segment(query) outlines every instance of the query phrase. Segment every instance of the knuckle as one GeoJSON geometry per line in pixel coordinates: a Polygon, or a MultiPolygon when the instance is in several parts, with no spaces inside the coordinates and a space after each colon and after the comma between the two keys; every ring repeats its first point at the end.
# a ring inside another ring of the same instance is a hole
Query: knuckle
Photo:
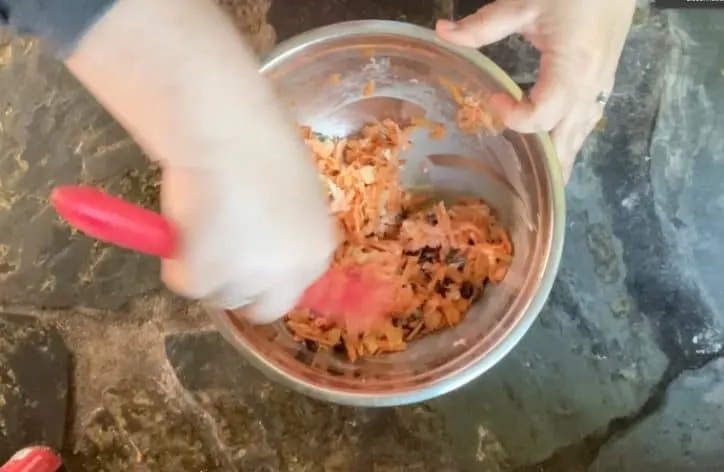
{"type": "Polygon", "coordinates": [[[541,131],[549,131],[555,127],[558,123],[560,117],[551,113],[541,112],[540,116],[537,118],[536,122],[541,131]]]}
{"type": "Polygon", "coordinates": [[[518,15],[532,19],[533,16],[537,15],[540,9],[539,2],[532,2],[528,0],[508,0],[508,8],[510,8],[512,12],[518,15]]]}
{"type": "Polygon", "coordinates": [[[541,131],[549,131],[555,127],[562,119],[566,109],[566,102],[570,101],[570,96],[565,87],[565,82],[557,81],[555,83],[535,89],[530,98],[531,106],[529,117],[530,122],[536,126],[541,131]]]}
{"type": "Polygon", "coordinates": [[[552,130],[557,125],[560,120],[560,117],[553,106],[551,104],[543,102],[535,104],[528,120],[530,127],[536,128],[537,131],[541,131],[543,132],[552,130]]]}

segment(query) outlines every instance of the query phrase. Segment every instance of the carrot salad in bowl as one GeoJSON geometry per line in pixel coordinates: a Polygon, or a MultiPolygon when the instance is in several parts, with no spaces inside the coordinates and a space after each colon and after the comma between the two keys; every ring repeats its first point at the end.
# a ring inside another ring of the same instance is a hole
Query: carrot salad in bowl
{"type": "MultiPolygon", "coordinates": [[[[328,197],[330,211],[336,219],[340,243],[334,255],[332,267],[365,266],[394,286],[396,295],[389,307],[389,312],[360,328],[345,321],[322,318],[304,309],[296,309],[286,315],[285,324],[297,340],[304,341],[315,349],[333,349],[345,354],[351,362],[363,357],[405,350],[408,343],[429,334],[458,324],[474,301],[481,296],[487,284],[502,282],[510,266],[513,254],[511,239],[486,203],[479,199],[461,199],[449,204],[402,188],[400,177],[402,165],[401,153],[411,146],[410,136],[418,122],[405,126],[390,120],[364,126],[357,135],[347,138],[325,138],[302,126],[303,137],[312,154],[328,197]]],[[[462,131],[476,132],[483,127],[491,127],[490,118],[472,101],[465,99],[457,118],[462,131]]],[[[432,124],[431,133],[443,134],[432,124]]]]}

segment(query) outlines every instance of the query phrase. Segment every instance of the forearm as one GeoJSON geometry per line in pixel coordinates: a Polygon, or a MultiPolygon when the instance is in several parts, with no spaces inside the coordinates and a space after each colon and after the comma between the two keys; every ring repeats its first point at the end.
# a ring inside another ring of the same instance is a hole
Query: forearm
{"type": "MultiPolygon", "coordinates": [[[[279,145],[281,153],[295,154],[286,142],[292,134],[283,130],[292,124],[284,116],[276,101],[269,84],[258,74],[258,61],[223,12],[209,0],[121,0],[88,31],[66,63],[73,73],[136,139],[152,157],[162,161],[172,159],[175,165],[215,168],[227,165],[222,156],[230,152],[252,152],[279,145]]],[[[237,156],[246,161],[254,161],[253,156],[237,156]]]]}
{"type": "Polygon", "coordinates": [[[261,154],[275,156],[265,161],[266,166],[273,166],[300,154],[299,143],[293,141],[295,134],[267,82],[260,75],[256,58],[229,20],[212,0],[0,0],[0,20],[21,31],[39,36],[57,56],[65,61],[71,71],[130,133],[151,157],[159,161],[200,168],[221,169],[229,166],[229,155],[236,154],[239,161],[234,164],[250,172],[258,171],[254,156],[261,154]]]}

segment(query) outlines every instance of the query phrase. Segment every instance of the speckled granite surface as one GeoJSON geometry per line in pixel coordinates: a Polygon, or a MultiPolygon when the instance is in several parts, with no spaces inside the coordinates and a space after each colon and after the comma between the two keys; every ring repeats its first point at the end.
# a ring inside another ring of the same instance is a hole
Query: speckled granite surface
{"type": "MultiPolygon", "coordinates": [[[[625,51],[604,129],[590,139],[579,158],[568,192],[568,229],[561,273],[544,312],[520,345],[497,367],[466,388],[425,405],[385,410],[362,410],[322,404],[283,389],[253,370],[212,330],[200,308],[160,291],[155,261],[97,244],[65,228],[47,207],[47,194],[54,184],[87,181],[150,206],[156,205],[156,174],[133,143],[60,66],[42,55],[37,44],[0,31],[0,298],[6,314],[0,316],[0,460],[31,437],[64,449],[67,471],[438,471],[717,471],[724,468],[721,365],[724,295],[721,272],[724,241],[723,194],[724,62],[719,46],[724,35],[724,11],[651,11],[642,4],[625,51]]],[[[309,27],[344,19],[385,17],[430,25],[434,18],[453,13],[453,4],[442,0],[411,2],[372,0],[292,1],[222,1],[258,51],[309,27]]],[[[534,81],[537,55],[516,37],[485,50],[524,87],[534,81]]],[[[459,11],[471,11],[472,2],[459,0],[459,11]]]]}

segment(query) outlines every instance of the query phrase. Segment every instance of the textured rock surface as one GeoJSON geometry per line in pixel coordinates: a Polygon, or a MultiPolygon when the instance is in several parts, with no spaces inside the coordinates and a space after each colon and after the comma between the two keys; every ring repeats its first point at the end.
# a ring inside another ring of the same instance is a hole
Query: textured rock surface
{"type": "Polygon", "coordinates": [[[66,414],[68,407],[70,372],[70,354],[58,331],[37,321],[34,317],[2,313],[0,317],[0,464],[5,461],[17,450],[30,443],[43,443],[58,449],[63,445],[66,414]]]}
{"type": "Polygon", "coordinates": [[[43,54],[36,42],[0,32],[0,110],[2,117],[0,127],[0,302],[52,307],[65,307],[77,305],[112,309],[117,308],[134,296],[158,286],[157,261],[97,243],[70,230],[48,205],[47,199],[52,186],[78,182],[92,183],[133,201],[155,206],[155,174],[149,170],[144,156],[126,134],[79,85],[59,63],[43,54]]]}
{"type": "Polygon", "coordinates": [[[211,434],[201,428],[191,413],[171,401],[157,383],[146,379],[133,378],[121,381],[118,385],[104,392],[102,404],[85,427],[83,435],[77,440],[73,454],[65,454],[64,461],[67,469],[73,471],[95,470],[108,472],[180,470],[213,472],[224,470],[216,453],[211,446],[211,434]]]}
{"type": "MultiPolygon", "coordinates": [[[[724,288],[720,282],[724,256],[721,249],[724,241],[724,188],[719,178],[724,172],[724,139],[721,132],[724,127],[724,52],[720,47],[724,33],[724,12],[690,11],[669,12],[672,41],[675,46],[670,52],[664,90],[658,113],[657,125],[651,140],[651,191],[655,197],[656,213],[661,220],[662,238],[677,249],[665,272],[669,287],[679,284],[698,301],[691,305],[683,299],[679,309],[662,311],[661,318],[675,312],[679,317],[666,316],[670,324],[688,327],[679,337],[682,355],[688,356],[718,352],[724,348],[724,288]]],[[[659,280],[661,287],[667,282],[659,280]]]]}
{"type": "Polygon", "coordinates": [[[445,414],[448,429],[460,461],[471,471],[485,464],[489,468],[526,465],[545,460],[558,449],[580,441],[589,434],[603,430],[613,418],[629,415],[643,405],[666,367],[666,358],[652,341],[650,328],[633,305],[597,309],[595,304],[589,302],[582,306],[561,281],[556,287],[550,303],[538,322],[514,351],[492,371],[464,389],[446,396],[434,403],[445,414]],[[637,322],[628,322],[629,318],[639,318],[637,322]]]}
{"type": "Polygon", "coordinates": [[[649,471],[668,472],[716,472],[721,470],[724,462],[721,446],[724,442],[724,360],[717,359],[699,370],[685,373],[670,386],[665,406],[659,411],[649,417],[603,448],[598,458],[590,467],[590,472],[604,471],[635,472],[649,471]]]}
{"type": "MultiPolygon", "coordinates": [[[[612,233],[620,242],[626,269],[624,283],[635,305],[654,330],[656,343],[669,359],[668,367],[646,404],[639,410],[626,417],[613,420],[604,433],[590,436],[578,446],[562,451],[548,463],[548,470],[561,470],[554,465],[579,454],[590,458],[601,443],[636,425],[665,406],[668,385],[687,369],[694,369],[722,354],[721,293],[713,268],[723,241],[720,226],[722,210],[715,204],[723,187],[710,176],[721,174],[718,159],[724,141],[719,134],[724,114],[721,104],[724,97],[719,46],[722,36],[721,13],[683,10],[638,16],[644,20],[635,29],[629,44],[638,53],[625,55],[620,70],[616,96],[611,104],[605,134],[589,144],[598,148],[592,156],[587,153],[577,170],[576,179],[587,169],[586,161],[599,177],[605,200],[605,212],[610,213],[612,233]],[[656,31],[657,40],[635,44],[637,30],[640,40],[653,33],[651,25],[660,24],[656,31]],[[648,50],[660,59],[646,62],[640,52],[648,50]],[[648,108],[652,121],[640,113],[648,108]],[[639,100],[625,100],[626,94],[639,100]],[[623,127],[613,120],[625,122],[623,127]]],[[[704,441],[695,453],[705,465],[708,456],[719,454],[704,441]]],[[[635,466],[630,470],[662,470],[635,466]]],[[[696,415],[693,411],[688,424],[694,425],[696,415]]],[[[631,464],[640,464],[632,457],[631,464]]]]}
{"type": "Polygon", "coordinates": [[[73,354],[73,405],[72,412],[75,419],[70,425],[74,436],[81,434],[84,425],[89,422],[94,410],[103,402],[104,391],[117,387],[120,379],[145,378],[160,382],[172,376],[167,366],[163,344],[164,335],[171,332],[208,328],[210,321],[201,307],[164,293],[135,298],[125,309],[111,313],[80,310],[73,310],[53,312],[43,311],[43,318],[58,328],[73,354]]]}
{"type": "Polygon", "coordinates": [[[658,398],[654,397],[645,413],[631,423],[631,429],[605,448],[590,470],[714,471],[722,468],[722,401],[720,389],[723,368],[721,360],[712,360],[722,355],[724,344],[722,305],[724,298],[717,269],[720,264],[724,231],[721,181],[715,177],[723,172],[721,158],[724,142],[719,131],[724,124],[724,87],[720,46],[724,30],[721,12],[689,11],[669,11],[667,15],[672,47],[669,51],[663,90],[649,149],[650,158],[636,192],[627,193],[622,206],[635,213],[619,230],[639,234],[639,243],[630,254],[637,269],[632,275],[648,316],[657,327],[659,342],[671,361],[666,383],[660,386],[658,398]],[[706,367],[691,372],[685,371],[707,363],[706,367]],[[651,202],[641,209],[641,200],[651,202]]]}
{"type": "Polygon", "coordinates": [[[356,409],[317,402],[272,383],[240,359],[237,352],[224,343],[220,335],[214,332],[188,333],[166,337],[166,350],[169,361],[182,385],[192,396],[187,398],[214,430],[218,448],[224,452],[227,461],[239,470],[354,472],[359,471],[426,471],[443,472],[455,470],[451,448],[444,434],[442,418],[427,405],[390,409],[356,409]]]}

